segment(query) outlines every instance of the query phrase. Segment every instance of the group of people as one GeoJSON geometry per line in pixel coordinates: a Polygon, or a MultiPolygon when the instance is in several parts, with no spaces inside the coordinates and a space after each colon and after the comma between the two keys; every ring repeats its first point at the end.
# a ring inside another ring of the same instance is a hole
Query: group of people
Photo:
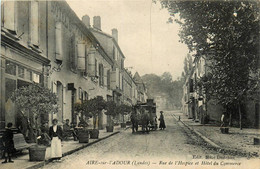
{"type": "MultiPolygon", "coordinates": [[[[160,115],[159,120],[160,124],[159,125],[160,130],[164,130],[166,127],[165,121],[164,118],[163,111],[160,111],[160,115]]],[[[156,127],[156,129],[158,124],[157,121],[157,116],[156,116],[154,121],[156,121],[154,123],[156,127]]]]}
{"type": "MultiPolygon", "coordinates": [[[[134,132],[138,131],[138,126],[141,125],[142,125],[142,131],[145,132],[149,133],[150,128],[151,129],[156,130],[158,128],[157,117],[158,116],[152,117],[150,116],[147,110],[141,109],[139,113],[139,111],[134,111],[131,113],[131,117],[132,129],[132,133],[136,133],[134,132]]],[[[160,111],[160,115],[159,120],[160,124],[159,125],[160,130],[164,130],[166,127],[164,118],[163,111],[160,111]]]]}
{"type": "MultiPolygon", "coordinates": [[[[44,137],[49,137],[51,141],[51,150],[50,154],[53,161],[60,161],[62,156],[62,149],[61,142],[63,139],[63,129],[58,124],[58,120],[56,119],[55,118],[52,122],[53,125],[49,128],[48,134],[49,135],[44,137]]],[[[15,151],[14,141],[13,139],[14,135],[12,129],[13,124],[12,123],[8,123],[6,129],[3,134],[2,139],[3,144],[4,148],[3,150],[4,152],[4,156],[5,160],[1,163],[12,163],[15,162],[11,159],[12,155],[16,150],[15,151]]],[[[42,134],[41,137],[43,136],[42,134]]]]}

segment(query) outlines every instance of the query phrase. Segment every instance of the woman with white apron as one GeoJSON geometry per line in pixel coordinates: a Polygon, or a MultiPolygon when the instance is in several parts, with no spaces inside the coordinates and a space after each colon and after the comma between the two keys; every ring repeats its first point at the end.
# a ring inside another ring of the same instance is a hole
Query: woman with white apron
{"type": "Polygon", "coordinates": [[[58,124],[58,120],[57,119],[53,119],[52,124],[53,122],[53,126],[50,127],[49,131],[49,135],[51,139],[51,150],[50,154],[53,161],[54,160],[60,161],[62,156],[62,149],[61,145],[62,135],[63,131],[62,133],[62,129],[61,127],[56,124],[58,124]]]}

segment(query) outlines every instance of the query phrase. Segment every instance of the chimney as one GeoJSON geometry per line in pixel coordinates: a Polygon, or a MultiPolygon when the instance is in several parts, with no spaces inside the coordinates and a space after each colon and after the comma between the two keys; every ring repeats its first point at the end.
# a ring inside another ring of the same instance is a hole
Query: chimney
{"type": "Polygon", "coordinates": [[[93,27],[99,30],[101,30],[101,17],[99,16],[94,16],[93,19],[93,27]]]}
{"type": "Polygon", "coordinates": [[[90,17],[88,15],[84,15],[82,18],[82,22],[84,23],[87,28],[90,28],[90,17]]]}
{"type": "Polygon", "coordinates": [[[112,37],[116,40],[114,41],[118,42],[118,31],[115,27],[113,30],[112,28],[112,37]]]}

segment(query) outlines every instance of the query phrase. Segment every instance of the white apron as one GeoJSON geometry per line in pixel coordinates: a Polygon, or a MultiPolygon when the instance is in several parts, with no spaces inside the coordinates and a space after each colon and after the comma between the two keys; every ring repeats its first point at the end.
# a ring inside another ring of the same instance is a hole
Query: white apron
{"type": "Polygon", "coordinates": [[[58,137],[53,137],[52,141],[51,142],[51,158],[58,158],[62,157],[62,154],[61,141],[58,137]]]}

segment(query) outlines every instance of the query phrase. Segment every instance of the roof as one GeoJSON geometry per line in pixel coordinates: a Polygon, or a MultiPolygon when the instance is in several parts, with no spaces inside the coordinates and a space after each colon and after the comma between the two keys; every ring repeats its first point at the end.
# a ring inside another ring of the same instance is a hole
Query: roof
{"type": "MultiPolygon", "coordinates": [[[[125,58],[125,57],[120,47],[115,39],[110,35],[109,34],[102,31],[98,30],[94,28],[90,28],[91,31],[98,33],[107,37],[107,38],[111,38],[113,42],[118,49],[123,58],[125,58]]],[[[101,43],[103,43],[102,40],[101,43]]]]}

